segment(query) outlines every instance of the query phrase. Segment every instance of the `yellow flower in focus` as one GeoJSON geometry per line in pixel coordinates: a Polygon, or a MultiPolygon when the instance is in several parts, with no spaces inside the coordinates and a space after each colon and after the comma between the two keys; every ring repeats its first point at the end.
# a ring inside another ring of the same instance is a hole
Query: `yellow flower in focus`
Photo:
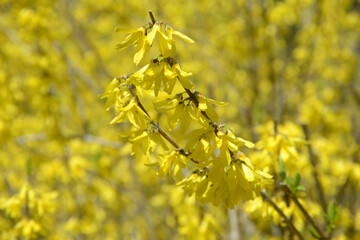
{"type": "Polygon", "coordinates": [[[160,144],[165,151],[169,150],[166,144],[163,139],[155,128],[149,128],[143,131],[142,129],[134,131],[131,132],[131,138],[129,138],[129,140],[132,144],[132,150],[131,155],[133,155],[137,152],[144,153],[148,158],[155,149],[157,145],[157,143],[161,143],[160,144]]]}
{"type": "Polygon", "coordinates": [[[166,57],[175,56],[176,51],[175,42],[172,36],[177,36],[185,41],[191,43],[195,42],[190,38],[184,34],[163,23],[156,22],[156,23],[148,27],[130,28],[121,28],[119,27],[115,28],[115,31],[125,34],[129,34],[122,42],[114,47],[118,50],[124,49],[130,45],[135,45],[134,64],[138,65],[141,60],[146,56],[157,35],[160,51],[163,57],[168,58],[166,57]]]}
{"type": "Polygon", "coordinates": [[[170,111],[168,120],[170,129],[171,130],[175,129],[180,123],[180,133],[183,134],[188,130],[193,120],[196,121],[204,117],[199,113],[189,97],[185,93],[176,94],[173,98],[170,98],[154,103],[155,110],[162,112],[163,111],[170,111]]]}
{"type": "Polygon", "coordinates": [[[186,78],[192,75],[192,73],[188,73],[184,71],[180,68],[180,65],[176,63],[174,59],[170,58],[165,58],[159,57],[154,59],[148,64],[136,72],[134,73],[133,77],[141,84],[144,89],[150,89],[154,86],[154,93],[157,97],[162,85],[164,90],[169,96],[172,92],[177,80],[177,78],[185,88],[190,89],[193,87],[192,83],[186,78]]]}
{"type": "Polygon", "coordinates": [[[142,109],[138,106],[136,98],[134,97],[126,105],[122,107],[118,106],[116,109],[119,113],[110,123],[110,124],[119,123],[121,122],[127,117],[130,123],[135,127],[139,129],[143,129],[146,128],[147,121],[151,119],[144,113],[142,109]]]}
{"type": "Polygon", "coordinates": [[[132,44],[135,45],[135,49],[134,62],[137,66],[141,60],[145,57],[148,52],[150,48],[150,45],[147,39],[146,33],[146,29],[143,27],[136,28],[132,29],[120,28],[119,27],[114,30],[123,34],[130,33],[122,42],[114,47],[118,50],[124,49],[125,48],[132,44]]]}
{"type": "Polygon", "coordinates": [[[196,93],[196,96],[199,103],[198,110],[200,111],[204,111],[210,119],[216,122],[219,121],[219,118],[216,112],[210,103],[220,106],[225,106],[229,103],[215,101],[215,100],[207,98],[203,95],[199,93],[196,93]]]}
{"type": "Polygon", "coordinates": [[[159,161],[159,169],[156,174],[161,177],[166,176],[164,175],[169,175],[169,177],[174,177],[177,181],[181,181],[182,179],[182,170],[186,165],[188,161],[187,157],[186,157],[181,154],[180,154],[178,150],[174,150],[169,154],[161,154],[159,155],[163,158],[159,161]]]}

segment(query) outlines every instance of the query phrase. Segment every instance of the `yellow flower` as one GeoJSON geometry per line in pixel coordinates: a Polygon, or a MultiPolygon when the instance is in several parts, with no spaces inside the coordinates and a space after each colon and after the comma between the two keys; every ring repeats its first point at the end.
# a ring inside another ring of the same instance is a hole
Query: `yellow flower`
{"type": "Polygon", "coordinates": [[[150,156],[153,151],[154,151],[156,146],[157,146],[157,143],[160,143],[164,150],[167,152],[168,148],[166,144],[158,132],[152,128],[151,128],[144,130],[142,129],[134,131],[131,132],[132,137],[128,140],[132,143],[132,151],[131,155],[134,155],[139,149],[141,153],[142,152],[146,152],[145,153],[146,156],[150,156]]]}
{"type": "Polygon", "coordinates": [[[233,152],[237,152],[241,146],[245,146],[251,148],[255,145],[254,144],[241,138],[235,136],[230,129],[229,129],[224,132],[220,130],[217,133],[216,144],[218,149],[220,149],[220,159],[223,165],[225,166],[229,165],[232,159],[232,157],[230,151],[233,152]]]}
{"type": "Polygon", "coordinates": [[[173,35],[174,35],[189,43],[194,43],[196,42],[184,34],[178,31],[175,30],[170,26],[168,24],[166,28],[167,34],[171,40],[173,35]]]}
{"type": "Polygon", "coordinates": [[[199,163],[198,167],[203,168],[201,167],[205,167],[211,163],[210,159],[211,157],[215,158],[215,153],[214,153],[216,145],[217,144],[214,144],[216,137],[214,130],[211,128],[203,129],[205,128],[199,128],[201,129],[196,129],[185,135],[185,138],[189,140],[188,141],[185,147],[191,153],[190,157],[195,160],[199,162],[199,163]]]}
{"type": "Polygon", "coordinates": [[[130,85],[132,78],[124,79],[126,78],[115,78],[110,84],[107,88],[104,94],[100,95],[100,98],[107,98],[106,106],[108,111],[113,104],[116,112],[119,113],[109,124],[119,123],[123,121],[127,117],[132,124],[138,129],[146,129],[146,124],[150,119],[148,115],[138,106],[137,96],[134,96],[133,93],[136,94],[136,89],[130,85]],[[132,88],[132,90],[129,89],[132,88]]]}
{"type": "Polygon", "coordinates": [[[194,41],[184,34],[180,32],[176,31],[171,27],[169,25],[165,25],[165,32],[162,26],[164,24],[160,23],[155,23],[153,26],[151,31],[148,35],[148,42],[151,46],[153,42],[156,35],[158,36],[159,47],[161,52],[162,56],[166,58],[171,56],[175,56],[176,51],[175,42],[173,38],[173,35],[178,37],[189,43],[194,43],[194,41]]]}
{"type": "Polygon", "coordinates": [[[188,130],[191,124],[192,120],[198,121],[200,118],[204,118],[197,110],[190,99],[183,97],[188,95],[183,93],[182,93],[175,96],[176,97],[166,99],[159,102],[154,103],[155,109],[158,111],[170,111],[168,121],[169,119],[169,124],[171,131],[180,124],[180,133],[183,134],[188,130]]]}
{"type": "Polygon", "coordinates": [[[157,36],[159,44],[160,51],[163,57],[168,58],[166,57],[175,56],[176,51],[175,42],[173,39],[173,36],[177,36],[185,41],[190,43],[194,43],[194,41],[184,34],[178,31],[176,31],[171,27],[167,25],[163,26],[165,24],[157,22],[148,28],[143,27],[135,28],[115,28],[115,31],[125,34],[129,34],[121,43],[116,45],[116,49],[120,50],[125,48],[132,44],[137,48],[135,49],[134,62],[137,65],[145,57],[157,36]]]}
{"type": "Polygon", "coordinates": [[[142,129],[146,128],[146,124],[150,119],[143,111],[138,105],[135,97],[133,97],[126,105],[122,106],[117,106],[115,109],[120,112],[110,123],[110,124],[119,123],[121,122],[127,117],[131,124],[138,129],[142,129]]]}
{"type": "Polygon", "coordinates": [[[188,195],[192,196],[195,192],[198,199],[202,197],[208,186],[209,182],[207,177],[204,171],[200,170],[196,170],[198,171],[193,172],[190,176],[177,183],[178,186],[181,186],[188,195]]]}
{"type": "Polygon", "coordinates": [[[27,219],[25,218],[23,219],[15,225],[14,229],[19,232],[20,235],[26,237],[26,239],[32,239],[37,238],[44,234],[44,230],[42,226],[37,222],[31,219],[27,219]]]}
{"type": "Polygon", "coordinates": [[[129,35],[119,44],[114,47],[118,50],[124,49],[125,48],[132,44],[135,45],[135,49],[134,62],[137,66],[141,60],[145,57],[148,52],[150,48],[150,45],[146,35],[146,29],[143,27],[136,28],[132,29],[120,28],[119,27],[114,30],[116,31],[124,34],[129,33],[129,35]]]}
{"type": "Polygon", "coordinates": [[[154,93],[157,97],[162,85],[165,92],[170,95],[172,92],[175,85],[177,78],[183,86],[189,89],[193,87],[192,83],[186,78],[192,75],[192,73],[188,73],[182,70],[179,64],[172,62],[175,61],[171,58],[163,58],[159,57],[159,58],[153,60],[148,64],[136,72],[133,77],[139,81],[144,89],[149,89],[154,87],[154,93]]]}
{"type": "Polygon", "coordinates": [[[6,214],[7,215],[14,219],[20,217],[21,213],[22,202],[20,201],[22,200],[17,197],[11,197],[5,201],[0,205],[0,209],[4,209],[6,214]]]}
{"type": "Polygon", "coordinates": [[[199,102],[199,104],[198,108],[200,111],[204,111],[210,119],[216,122],[219,121],[219,118],[216,112],[210,103],[220,106],[224,106],[228,104],[229,103],[221,102],[220,102],[207,98],[203,95],[199,93],[196,93],[197,98],[199,102]]]}
{"type": "Polygon", "coordinates": [[[174,177],[177,181],[181,181],[182,179],[182,170],[186,165],[188,161],[186,157],[179,153],[179,151],[175,150],[168,154],[160,154],[160,155],[163,159],[158,162],[159,166],[159,169],[156,174],[161,177],[166,176],[164,175],[169,175],[169,177],[174,177]]]}
{"type": "Polygon", "coordinates": [[[119,87],[121,83],[121,79],[118,78],[114,78],[108,86],[105,91],[105,93],[100,95],[100,99],[107,98],[106,105],[106,111],[109,111],[112,105],[115,103],[116,99],[117,92],[119,91],[119,87]]]}

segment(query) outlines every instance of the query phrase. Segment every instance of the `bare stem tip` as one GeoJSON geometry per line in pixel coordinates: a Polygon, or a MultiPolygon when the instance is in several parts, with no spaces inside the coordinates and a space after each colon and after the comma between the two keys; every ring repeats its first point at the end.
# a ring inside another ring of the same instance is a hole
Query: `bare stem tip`
{"type": "Polygon", "coordinates": [[[154,25],[155,23],[156,22],[152,12],[153,11],[149,10],[149,14],[152,22],[154,25]]]}

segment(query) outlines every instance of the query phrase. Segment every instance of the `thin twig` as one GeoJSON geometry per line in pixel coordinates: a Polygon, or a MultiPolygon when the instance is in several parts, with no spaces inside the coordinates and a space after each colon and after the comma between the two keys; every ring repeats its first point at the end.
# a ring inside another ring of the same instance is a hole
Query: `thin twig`
{"type": "Polygon", "coordinates": [[[127,86],[133,96],[133,98],[134,96],[140,109],[151,119],[150,115],[148,113],[143,106],[138,98],[138,97],[134,92],[132,86],[128,85],[129,84],[125,84],[123,85],[127,86]]]}
{"type": "Polygon", "coordinates": [[[149,10],[149,14],[153,25],[154,24],[156,23],[155,19],[151,10],[149,10]]]}
{"type": "Polygon", "coordinates": [[[283,189],[291,198],[301,211],[307,220],[314,228],[318,233],[320,235],[320,239],[324,239],[324,240],[328,239],[321,229],[320,228],[315,222],[313,219],[299,201],[297,197],[295,195],[287,185],[283,183],[281,183],[281,185],[283,189]]]}
{"type": "Polygon", "coordinates": [[[278,121],[276,120],[274,120],[274,132],[275,138],[277,136],[278,132],[278,121]]]}
{"type": "MultiPolygon", "coordinates": [[[[199,102],[195,95],[191,90],[186,88],[183,85],[184,90],[186,91],[190,98],[193,102],[198,109],[199,103],[199,102]]],[[[210,121],[212,125],[216,125],[213,121],[207,114],[205,111],[201,111],[201,114],[209,120],[210,120],[210,121]]]]}
{"type": "MultiPolygon", "coordinates": [[[[188,155],[189,157],[190,153],[186,151],[182,148],[175,142],[160,128],[158,124],[153,121],[151,121],[151,123],[162,136],[172,145],[179,151],[179,153],[187,157],[188,155]]],[[[191,159],[193,162],[198,163],[200,163],[199,162],[193,159],[191,159]]]]}
{"type": "Polygon", "coordinates": [[[264,188],[261,192],[261,196],[263,197],[264,201],[266,201],[270,203],[270,204],[279,214],[286,222],[288,226],[290,231],[295,233],[300,239],[304,240],[304,238],[302,235],[296,228],[291,221],[285,214],[276,204],[270,197],[267,193],[265,189],[264,188]]]}
{"type": "MultiPolygon", "coordinates": [[[[151,121],[152,126],[153,125],[160,135],[162,135],[171,145],[175,147],[180,154],[186,157],[187,157],[192,154],[183,148],[182,148],[170,137],[162,130],[158,124],[153,121],[151,121]]],[[[126,84],[123,85],[126,86],[127,86],[133,96],[134,98],[135,96],[138,105],[141,110],[151,119],[151,117],[143,106],[138,97],[135,93],[130,85],[126,84]]],[[[200,162],[191,158],[190,160],[194,162],[194,163],[198,163],[200,162]]]]}

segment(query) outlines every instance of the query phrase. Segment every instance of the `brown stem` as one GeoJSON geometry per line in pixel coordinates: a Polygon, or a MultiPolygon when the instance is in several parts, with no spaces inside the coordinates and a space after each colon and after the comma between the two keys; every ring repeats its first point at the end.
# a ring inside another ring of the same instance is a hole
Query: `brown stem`
{"type": "Polygon", "coordinates": [[[296,196],[286,184],[282,183],[281,184],[281,185],[286,194],[288,194],[301,211],[307,220],[314,228],[318,233],[320,235],[320,239],[324,239],[324,240],[328,239],[320,228],[315,222],[313,219],[299,201],[296,196]]]}
{"type": "MultiPolygon", "coordinates": [[[[184,87],[183,87],[185,91],[186,91],[190,98],[193,102],[198,109],[199,102],[196,97],[194,93],[190,90],[184,87]]],[[[212,125],[214,125],[214,123],[211,119],[206,113],[205,111],[201,111],[202,115],[206,117],[207,119],[211,121],[212,125]]]]}
{"type": "Polygon", "coordinates": [[[276,120],[274,120],[274,132],[275,138],[277,136],[278,132],[278,121],[276,120]]]}
{"type": "MultiPolygon", "coordinates": [[[[151,123],[162,136],[172,145],[179,151],[179,153],[187,157],[192,153],[186,151],[186,150],[182,148],[175,142],[160,128],[158,124],[153,121],[151,121],[151,123]]],[[[190,160],[194,161],[192,162],[199,163],[199,161],[192,159],[190,160]]]]}
{"type": "Polygon", "coordinates": [[[304,238],[301,234],[295,227],[291,221],[285,214],[276,204],[270,197],[267,193],[265,189],[264,188],[261,192],[261,194],[265,202],[266,201],[270,203],[270,204],[279,214],[286,222],[288,226],[290,231],[296,234],[299,238],[300,239],[304,240],[304,238]]]}
{"type": "MultiPolygon", "coordinates": [[[[186,157],[188,157],[191,153],[186,151],[184,148],[182,148],[172,139],[162,130],[158,124],[153,121],[151,121],[151,123],[160,134],[173,146],[179,151],[179,153],[186,157]]],[[[138,98],[138,97],[134,92],[131,85],[125,84],[123,85],[126,86],[127,86],[133,96],[134,98],[135,96],[138,105],[141,110],[151,119],[150,115],[148,113],[143,106],[138,98]]],[[[198,163],[200,162],[191,158],[191,162],[192,160],[194,163],[198,163]]]]}
{"type": "Polygon", "coordinates": [[[150,115],[148,113],[143,106],[138,98],[138,97],[134,92],[132,86],[131,86],[127,84],[123,84],[127,86],[133,96],[134,98],[135,96],[138,105],[143,112],[151,119],[150,115]]]}

